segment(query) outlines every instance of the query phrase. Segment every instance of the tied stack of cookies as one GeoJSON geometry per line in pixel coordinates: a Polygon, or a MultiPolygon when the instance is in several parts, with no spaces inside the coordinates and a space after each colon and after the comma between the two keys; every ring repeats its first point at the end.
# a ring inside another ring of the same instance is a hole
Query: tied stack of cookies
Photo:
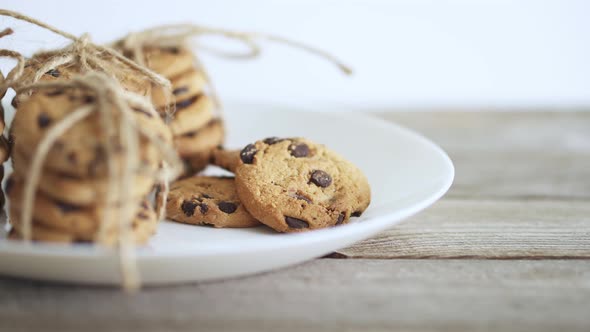
{"type": "Polygon", "coordinates": [[[154,105],[164,118],[168,117],[168,124],[173,135],[175,148],[185,164],[185,173],[189,175],[199,172],[207,166],[213,149],[222,144],[224,140],[224,126],[216,96],[213,91],[211,83],[206,72],[198,59],[187,44],[186,39],[173,37],[164,37],[149,30],[132,34],[121,40],[114,43],[114,47],[120,50],[124,55],[170,80],[172,87],[171,94],[163,89],[153,88],[151,96],[154,105]]]}
{"type": "MultiPolygon", "coordinates": [[[[91,43],[86,36],[79,38],[53,28],[48,29],[72,40],[72,44],[60,50],[37,53],[20,65],[18,77],[11,86],[17,92],[12,104],[17,108],[10,130],[10,136],[13,146],[11,155],[14,170],[4,187],[9,199],[11,237],[56,242],[98,242],[109,245],[113,244],[144,243],[154,234],[162,213],[157,213],[150,197],[156,187],[164,185],[180,171],[181,163],[172,148],[173,142],[170,130],[148,99],[153,84],[162,90],[169,86],[169,81],[127,59],[114,50],[91,43]]],[[[3,15],[11,16],[44,27],[48,26],[35,20],[13,12],[1,11],[3,15]]]]}
{"type": "MultiPolygon", "coordinates": [[[[126,151],[131,149],[129,142],[121,143],[124,135],[116,130],[110,134],[102,128],[101,112],[97,108],[110,108],[107,112],[113,112],[111,127],[122,120],[122,115],[118,115],[117,104],[100,105],[97,101],[101,92],[93,86],[82,83],[94,78],[97,84],[113,84],[104,76],[82,76],[71,81],[80,85],[56,85],[52,89],[40,84],[40,90],[21,100],[11,127],[11,136],[14,142],[12,158],[14,171],[6,183],[5,190],[10,199],[9,209],[15,236],[22,237],[24,232],[22,218],[25,207],[25,183],[30,180],[31,168],[39,151],[36,147],[40,146],[52,130],[78,110],[87,110],[88,115],[56,137],[46,155],[39,177],[32,208],[32,221],[31,236],[33,240],[56,241],[60,242],[97,241],[107,244],[113,244],[118,240],[119,224],[113,221],[123,219],[123,207],[129,202],[134,202],[132,226],[133,240],[137,243],[145,243],[155,232],[158,218],[148,197],[155,184],[154,174],[158,169],[163,158],[158,148],[143,136],[137,143],[138,161],[134,163],[127,159],[126,151]],[[128,190],[120,191],[120,182],[112,189],[112,172],[123,174],[124,168],[133,166],[128,190]],[[101,228],[105,229],[101,235],[101,228]]],[[[154,109],[150,113],[147,102],[141,104],[129,97],[122,106],[129,109],[134,123],[148,130],[166,145],[171,145],[171,134],[154,109]]],[[[116,93],[112,89],[105,93],[116,93]]]]}

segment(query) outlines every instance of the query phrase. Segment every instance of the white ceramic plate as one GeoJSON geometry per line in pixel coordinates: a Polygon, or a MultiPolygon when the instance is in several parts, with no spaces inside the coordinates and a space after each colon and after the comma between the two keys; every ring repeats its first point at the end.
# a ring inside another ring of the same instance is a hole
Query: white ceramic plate
{"type": "MultiPolygon", "coordinates": [[[[288,266],[327,254],[379,233],[432,204],[446,192],[452,183],[454,172],[452,162],[440,148],[414,132],[366,115],[349,113],[324,113],[295,111],[284,107],[229,105],[226,109],[228,132],[228,147],[239,147],[267,136],[303,136],[327,145],[359,166],[368,177],[372,188],[372,202],[367,211],[349,224],[332,228],[297,234],[278,234],[264,227],[248,229],[219,229],[164,222],[159,227],[158,233],[146,247],[137,250],[137,259],[142,281],[146,285],[208,280],[241,276],[288,266]]],[[[120,284],[119,262],[116,251],[98,248],[83,244],[61,245],[38,243],[28,244],[0,238],[0,274],[29,278],[81,283],[120,284]]]]}

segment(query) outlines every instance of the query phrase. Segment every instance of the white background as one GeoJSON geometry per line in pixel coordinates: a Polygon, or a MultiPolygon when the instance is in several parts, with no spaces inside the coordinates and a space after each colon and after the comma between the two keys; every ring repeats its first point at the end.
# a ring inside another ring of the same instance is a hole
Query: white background
{"type": "MultiPolygon", "coordinates": [[[[264,56],[252,61],[228,61],[209,56],[203,57],[224,99],[321,106],[326,108],[371,110],[380,109],[491,109],[590,107],[590,1],[532,1],[415,0],[369,1],[266,1],[182,1],[170,0],[148,1],[97,0],[87,1],[48,1],[0,0],[0,7],[19,11],[75,34],[90,32],[96,42],[107,42],[128,32],[158,24],[188,22],[235,29],[270,32],[321,47],[339,56],[355,69],[355,76],[348,78],[342,75],[332,66],[313,56],[280,45],[264,44],[264,56]]],[[[15,35],[0,40],[0,47],[14,49],[29,54],[36,49],[66,46],[66,40],[24,23],[0,16],[0,29],[9,26],[16,31],[15,35]]]]}

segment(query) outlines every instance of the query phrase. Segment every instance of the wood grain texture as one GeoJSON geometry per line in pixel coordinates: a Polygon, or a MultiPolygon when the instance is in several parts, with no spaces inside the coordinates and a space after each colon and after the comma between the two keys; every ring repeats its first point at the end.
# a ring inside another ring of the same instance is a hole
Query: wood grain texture
{"type": "Polygon", "coordinates": [[[495,331],[500,330],[523,331],[588,331],[590,324],[587,305],[590,298],[590,261],[496,261],[460,260],[339,260],[324,259],[271,273],[222,282],[147,289],[131,297],[115,289],[49,285],[42,283],[12,280],[0,280],[0,326],[3,330],[82,331],[126,330],[143,331],[387,331],[395,330],[416,331],[495,331]]]}
{"type": "Polygon", "coordinates": [[[354,258],[477,258],[510,259],[569,259],[590,258],[590,203],[583,201],[522,200],[518,201],[444,199],[425,211],[397,226],[375,237],[338,251],[339,257],[354,258]]]}
{"type": "Polygon", "coordinates": [[[433,140],[448,152],[456,167],[456,179],[446,198],[455,198],[484,199],[488,198],[511,199],[551,198],[562,199],[590,199],[590,126],[590,112],[571,112],[549,113],[530,112],[492,113],[446,112],[442,113],[389,113],[377,114],[379,117],[416,130],[433,140]]]}

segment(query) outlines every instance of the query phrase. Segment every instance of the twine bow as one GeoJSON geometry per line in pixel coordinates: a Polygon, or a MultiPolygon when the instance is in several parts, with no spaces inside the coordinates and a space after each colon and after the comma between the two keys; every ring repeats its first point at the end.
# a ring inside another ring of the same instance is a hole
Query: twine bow
{"type": "MultiPolygon", "coordinates": [[[[82,73],[97,70],[102,71],[109,75],[114,76],[120,67],[125,67],[146,78],[151,82],[168,90],[171,90],[171,84],[167,79],[145,67],[130,60],[111,48],[95,44],[90,41],[89,35],[85,34],[80,37],[75,36],[38,20],[16,12],[2,9],[0,9],[0,15],[9,17],[28,22],[51,31],[72,41],[70,45],[61,50],[43,52],[36,54],[51,58],[47,61],[38,69],[30,82],[23,82],[23,85],[34,83],[40,79],[46,72],[59,66],[75,63],[80,65],[82,73]]],[[[21,89],[13,86],[19,94],[21,89]]]]}

